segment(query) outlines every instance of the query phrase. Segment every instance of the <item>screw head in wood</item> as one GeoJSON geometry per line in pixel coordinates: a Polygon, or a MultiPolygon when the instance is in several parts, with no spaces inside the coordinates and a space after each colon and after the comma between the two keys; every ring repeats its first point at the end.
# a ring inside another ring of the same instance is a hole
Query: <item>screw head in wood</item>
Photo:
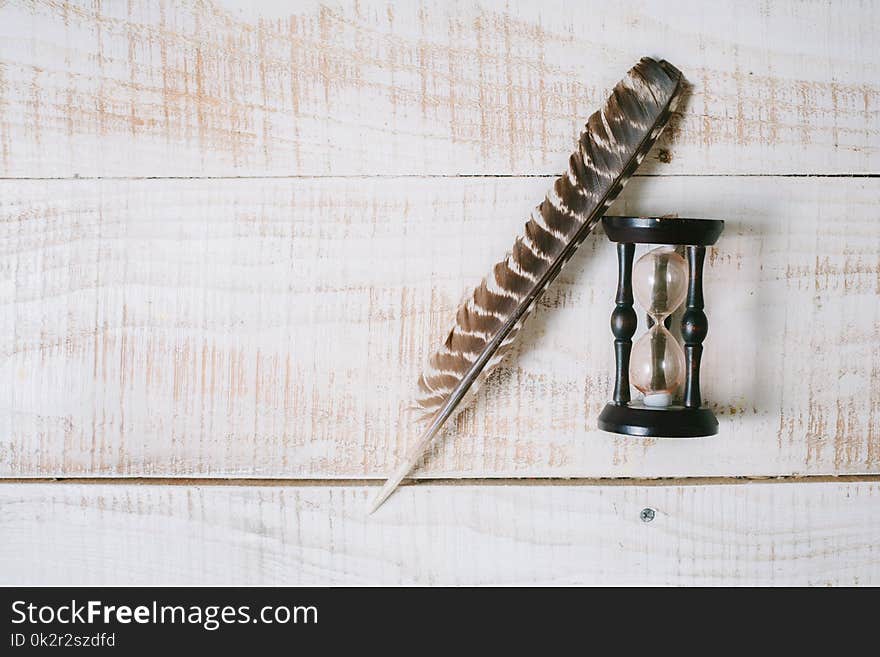
{"type": "Polygon", "coordinates": [[[640,512],[640,518],[643,522],[647,523],[652,521],[655,517],[656,513],[654,509],[647,507],[640,512]]]}

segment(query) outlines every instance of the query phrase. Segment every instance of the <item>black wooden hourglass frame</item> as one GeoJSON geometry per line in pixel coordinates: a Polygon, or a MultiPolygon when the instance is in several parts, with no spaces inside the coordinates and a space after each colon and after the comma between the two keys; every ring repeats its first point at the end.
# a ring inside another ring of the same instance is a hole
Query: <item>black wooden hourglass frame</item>
{"type": "Polygon", "coordinates": [[[648,437],[697,437],[718,434],[718,422],[711,410],[702,406],[700,387],[700,371],[703,343],[708,331],[708,324],[704,309],[702,278],[706,247],[715,243],[723,230],[724,222],[719,220],[655,217],[634,217],[606,216],[602,222],[607,237],[617,244],[618,264],[618,285],[611,325],[614,341],[616,368],[613,400],[605,406],[598,420],[599,429],[620,434],[648,437]],[[632,271],[636,243],[684,247],[688,272],[688,281],[681,326],[685,363],[682,402],[661,408],[649,407],[639,401],[631,401],[629,373],[632,338],[639,323],[633,306],[632,271]]]}

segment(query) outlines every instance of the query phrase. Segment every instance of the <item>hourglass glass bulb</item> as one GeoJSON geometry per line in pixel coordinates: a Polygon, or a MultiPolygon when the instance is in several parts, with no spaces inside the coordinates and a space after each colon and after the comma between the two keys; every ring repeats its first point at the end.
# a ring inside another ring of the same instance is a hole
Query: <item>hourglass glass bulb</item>
{"type": "Polygon", "coordinates": [[[664,318],[675,310],[684,300],[687,292],[688,276],[687,265],[683,257],[676,253],[673,247],[665,246],[656,248],[644,254],[634,265],[632,277],[634,295],[639,303],[657,323],[661,323],[664,318]]]}
{"type": "Polygon", "coordinates": [[[675,339],[663,325],[662,322],[657,322],[632,348],[629,372],[630,381],[644,396],[643,402],[648,406],[664,407],[669,406],[676,391],[683,381],[686,365],[683,351],[675,339]]]}
{"type": "Polygon", "coordinates": [[[654,325],[632,348],[629,372],[630,381],[644,396],[644,405],[660,407],[669,406],[676,391],[684,379],[685,361],[683,350],[663,325],[663,320],[683,302],[687,292],[688,272],[686,262],[672,247],[664,246],[645,253],[635,264],[632,277],[634,296],[653,319],[654,325]]]}

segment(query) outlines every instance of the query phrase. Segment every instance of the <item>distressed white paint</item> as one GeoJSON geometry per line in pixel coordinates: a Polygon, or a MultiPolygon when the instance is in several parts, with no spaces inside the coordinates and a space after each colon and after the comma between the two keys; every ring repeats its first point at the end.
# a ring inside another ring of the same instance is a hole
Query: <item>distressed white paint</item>
{"type": "MultiPolygon", "coordinates": [[[[423,357],[437,342],[462,294],[499,258],[550,180],[543,178],[448,178],[460,173],[550,175],[560,171],[584,121],[638,56],[662,56],[681,68],[694,86],[688,100],[640,173],[615,210],[725,218],[728,229],[706,263],[710,329],[705,364],[705,393],[721,418],[721,435],[701,441],[637,441],[595,432],[595,419],[610,392],[611,344],[607,324],[614,284],[614,252],[601,235],[587,242],[527,324],[514,356],[429,457],[420,475],[463,477],[875,474],[880,470],[880,183],[875,179],[687,176],[678,174],[879,173],[880,89],[875,43],[880,14],[877,3],[775,2],[475,2],[193,2],[100,3],[0,0],[0,177],[0,187],[0,476],[373,477],[386,473],[412,434],[402,415],[423,357]],[[244,179],[134,180],[156,177],[251,176],[244,179]],[[438,178],[374,178],[439,174],[438,178]]],[[[362,516],[368,488],[0,484],[0,583],[492,583],[879,584],[877,483],[704,486],[425,486],[404,488],[369,521],[362,516]],[[644,505],[659,509],[653,524],[637,520],[644,505]]]]}
{"type": "Polygon", "coordinates": [[[375,488],[339,487],[207,487],[39,484],[0,485],[0,583],[7,584],[444,584],[494,584],[865,585],[880,585],[880,486],[875,483],[819,483],[682,486],[404,486],[376,515],[364,518],[365,505],[375,488]],[[644,506],[657,510],[650,524],[639,519],[644,506]]]}
{"type": "MultiPolygon", "coordinates": [[[[6,476],[129,475],[343,478],[385,475],[416,430],[405,418],[419,370],[452,321],[457,302],[502,255],[549,181],[545,179],[437,179],[150,181],[9,181],[0,183],[0,471],[6,476]]],[[[608,322],[616,283],[615,250],[601,233],[588,240],[528,321],[515,352],[437,448],[420,474],[451,476],[659,476],[866,473],[880,472],[880,209],[880,181],[872,179],[666,177],[637,179],[614,210],[720,217],[728,221],[722,240],[707,258],[706,285],[710,330],[704,364],[704,393],[721,418],[721,434],[712,439],[653,441],[617,437],[595,431],[597,415],[610,396],[613,356],[608,322]]]]}
{"type": "Polygon", "coordinates": [[[0,176],[355,174],[556,173],[562,170],[577,133],[611,87],[640,56],[664,57],[682,69],[694,91],[662,142],[664,165],[656,152],[642,170],[665,173],[877,172],[880,153],[880,75],[875,49],[880,17],[876,3],[697,1],[584,2],[580,0],[419,2],[349,1],[278,3],[234,0],[95,3],[11,0],[0,4],[0,176]]]}

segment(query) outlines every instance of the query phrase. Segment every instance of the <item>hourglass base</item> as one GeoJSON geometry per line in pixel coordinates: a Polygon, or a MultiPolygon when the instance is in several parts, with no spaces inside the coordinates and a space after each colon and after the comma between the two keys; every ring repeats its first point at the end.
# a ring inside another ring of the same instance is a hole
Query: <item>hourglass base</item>
{"type": "Polygon", "coordinates": [[[599,428],[605,431],[632,436],[681,438],[711,436],[718,434],[718,422],[711,410],[707,408],[686,408],[682,406],[671,406],[663,408],[650,408],[639,402],[633,402],[628,405],[607,404],[600,415],[598,421],[599,428]]]}

